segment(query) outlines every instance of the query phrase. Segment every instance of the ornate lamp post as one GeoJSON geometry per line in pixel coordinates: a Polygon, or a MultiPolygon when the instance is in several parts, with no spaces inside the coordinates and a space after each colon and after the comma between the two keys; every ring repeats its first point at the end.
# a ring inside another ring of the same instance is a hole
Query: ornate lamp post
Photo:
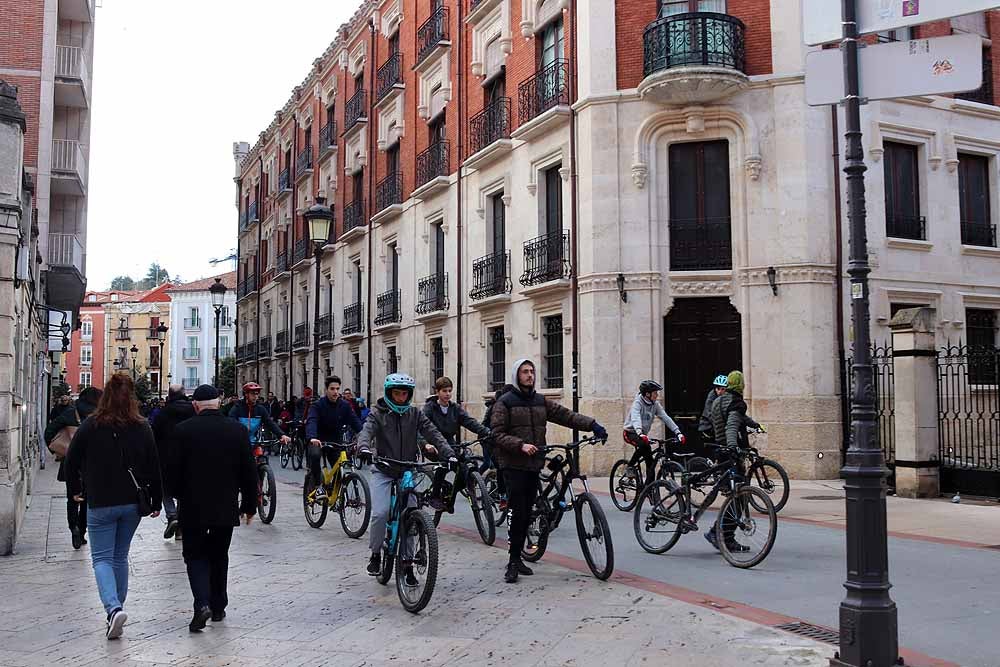
{"type": "Polygon", "coordinates": [[[328,242],[331,225],[333,221],[333,212],[325,203],[325,198],[321,196],[316,196],[316,203],[303,214],[309,229],[310,238],[314,245],[315,269],[314,311],[313,326],[313,369],[312,384],[314,391],[318,391],[319,369],[319,347],[320,333],[318,324],[320,309],[319,297],[321,274],[320,262],[323,251],[323,246],[328,242]]]}
{"type": "Polygon", "coordinates": [[[132,357],[132,378],[134,382],[137,378],[136,371],[136,365],[137,355],[139,351],[136,345],[133,345],[130,350],[132,357]]]}
{"type": "Polygon", "coordinates": [[[168,327],[161,322],[156,329],[159,346],[159,372],[157,376],[157,389],[158,397],[162,399],[162,371],[164,363],[164,357],[163,353],[166,333],[168,332],[168,327]]]}
{"type": "Polygon", "coordinates": [[[221,312],[224,306],[225,295],[227,290],[226,286],[221,282],[221,278],[217,277],[209,289],[211,296],[211,300],[215,315],[215,343],[214,366],[213,386],[218,386],[219,368],[220,320],[221,312]]]}

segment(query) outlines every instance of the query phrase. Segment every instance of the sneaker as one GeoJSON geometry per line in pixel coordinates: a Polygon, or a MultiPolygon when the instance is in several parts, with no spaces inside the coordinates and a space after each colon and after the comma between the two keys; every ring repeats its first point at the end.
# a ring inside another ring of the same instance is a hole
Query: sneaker
{"type": "Polygon", "coordinates": [[[72,543],[74,550],[79,550],[85,542],[82,533],[76,528],[71,529],[72,543]]]}
{"type": "Polygon", "coordinates": [[[221,622],[226,617],[226,613],[223,609],[222,611],[213,611],[211,614],[211,622],[221,622]]]}
{"type": "Polygon", "coordinates": [[[704,536],[706,540],[710,543],[715,550],[720,551],[717,540],[716,532],[713,530],[705,533],[704,536]]]}
{"type": "Polygon", "coordinates": [[[533,570],[529,567],[522,561],[519,560],[514,563],[515,566],[519,575],[529,576],[533,575],[533,570]]]}
{"type": "Polygon", "coordinates": [[[119,638],[123,633],[123,627],[127,619],[127,615],[120,607],[111,612],[108,617],[106,637],[110,640],[119,638]]]}
{"type": "Polygon", "coordinates": [[[163,539],[169,539],[175,536],[179,526],[179,521],[175,518],[169,518],[166,528],[163,534],[163,539]]]}
{"type": "Polygon", "coordinates": [[[507,565],[504,577],[505,583],[514,583],[517,581],[519,573],[516,563],[511,562],[507,565]]]}
{"type": "Polygon", "coordinates": [[[415,587],[419,585],[419,582],[415,576],[412,566],[407,566],[404,570],[404,581],[405,585],[411,587],[415,587]]]}
{"type": "Polygon", "coordinates": [[[731,553],[744,553],[750,551],[750,547],[739,543],[734,540],[733,541],[725,543],[726,549],[731,553]]]}
{"type": "Polygon", "coordinates": [[[367,574],[371,576],[376,576],[380,574],[381,570],[381,553],[372,553],[366,569],[367,574]]]}
{"type": "Polygon", "coordinates": [[[189,625],[189,631],[193,633],[195,632],[199,632],[206,627],[208,621],[211,616],[211,613],[208,607],[204,607],[195,611],[192,620],[189,625]]]}

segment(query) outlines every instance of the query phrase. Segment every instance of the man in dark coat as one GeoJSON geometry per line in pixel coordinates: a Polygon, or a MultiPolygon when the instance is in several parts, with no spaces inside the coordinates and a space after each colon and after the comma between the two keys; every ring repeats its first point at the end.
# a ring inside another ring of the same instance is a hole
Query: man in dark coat
{"type": "Polygon", "coordinates": [[[281,411],[281,402],[276,397],[273,392],[268,392],[267,399],[265,404],[272,419],[276,420],[279,418],[281,411]]]}
{"type": "Polygon", "coordinates": [[[177,495],[181,522],[184,527],[184,542],[183,553],[194,600],[194,616],[189,626],[190,632],[197,632],[204,628],[209,618],[216,623],[225,618],[228,601],[227,590],[228,554],[234,527],[239,525],[240,513],[248,526],[256,510],[257,500],[256,471],[247,429],[239,422],[225,417],[220,410],[218,390],[209,385],[200,385],[193,394],[193,406],[197,415],[174,428],[174,449],[168,476],[171,487],[177,495]],[[242,505],[238,501],[238,495],[242,495],[242,505]]]}
{"type": "Polygon", "coordinates": [[[361,432],[363,425],[346,400],[340,393],[341,379],[335,375],[325,379],[325,395],[317,401],[309,412],[306,424],[306,436],[309,440],[306,454],[313,486],[318,487],[315,497],[320,498],[326,494],[322,486],[322,467],[321,455],[323,442],[342,442],[344,427],[349,428],[356,434],[361,432]]]}
{"type": "MultiPolygon", "coordinates": [[[[159,412],[152,423],[152,425],[162,469],[168,470],[174,447],[174,438],[173,433],[177,425],[191,418],[195,415],[194,409],[184,392],[182,385],[170,385],[166,404],[159,412]]],[[[164,539],[176,538],[181,539],[176,500],[176,496],[168,483],[164,489],[163,504],[167,517],[168,524],[164,533],[164,539]]]]}

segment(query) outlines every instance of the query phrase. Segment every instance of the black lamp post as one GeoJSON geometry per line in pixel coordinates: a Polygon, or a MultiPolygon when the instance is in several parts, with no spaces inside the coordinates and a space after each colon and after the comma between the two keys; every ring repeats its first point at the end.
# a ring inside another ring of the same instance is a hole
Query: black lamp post
{"type": "Polygon", "coordinates": [[[215,343],[214,366],[213,386],[218,386],[219,368],[220,320],[221,312],[224,306],[225,295],[227,290],[226,286],[221,282],[221,278],[217,277],[209,289],[211,296],[211,300],[215,315],[215,343]]]}
{"type": "Polygon", "coordinates": [[[161,322],[156,329],[158,341],[159,341],[159,372],[157,376],[158,383],[157,389],[158,397],[162,399],[162,371],[164,363],[164,357],[163,353],[166,333],[168,332],[168,327],[161,322]]]}
{"type": "Polygon", "coordinates": [[[134,382],[137,378],[136,371],[136,363],[138,351],[139,351],[136,345],[133,345],[130,350],[132,357],[132,378],[134,382]]]}
{"type": "Polygon", "coordinates": [[[325,198],[321,196],[316,196],[316,203],[303,214],[309,229],[310,238],[314,245],[315,269],[314,311],[313,326],[313,373],[312,384],[314,391],[318,391],[319,369],[319,347],[320,333],[318,323],[320,310],[319,297],[321,274],[320,262],[324,246],[328,241],[334,212],[325,204],[325,198]]]}

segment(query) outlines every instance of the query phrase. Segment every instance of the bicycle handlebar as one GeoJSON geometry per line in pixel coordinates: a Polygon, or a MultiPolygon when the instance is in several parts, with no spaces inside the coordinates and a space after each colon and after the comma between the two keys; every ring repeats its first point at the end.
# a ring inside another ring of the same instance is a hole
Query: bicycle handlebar
{"type": "Polygon", "coordinates": [[[600,443],[606,444],[607,438],[598,438],[595,436],[587,436],[577,441],[564,444],[548,445],[541,451],[546,452],[557,450],[567,451],[578,448],[584,445],[600,443]]]}

